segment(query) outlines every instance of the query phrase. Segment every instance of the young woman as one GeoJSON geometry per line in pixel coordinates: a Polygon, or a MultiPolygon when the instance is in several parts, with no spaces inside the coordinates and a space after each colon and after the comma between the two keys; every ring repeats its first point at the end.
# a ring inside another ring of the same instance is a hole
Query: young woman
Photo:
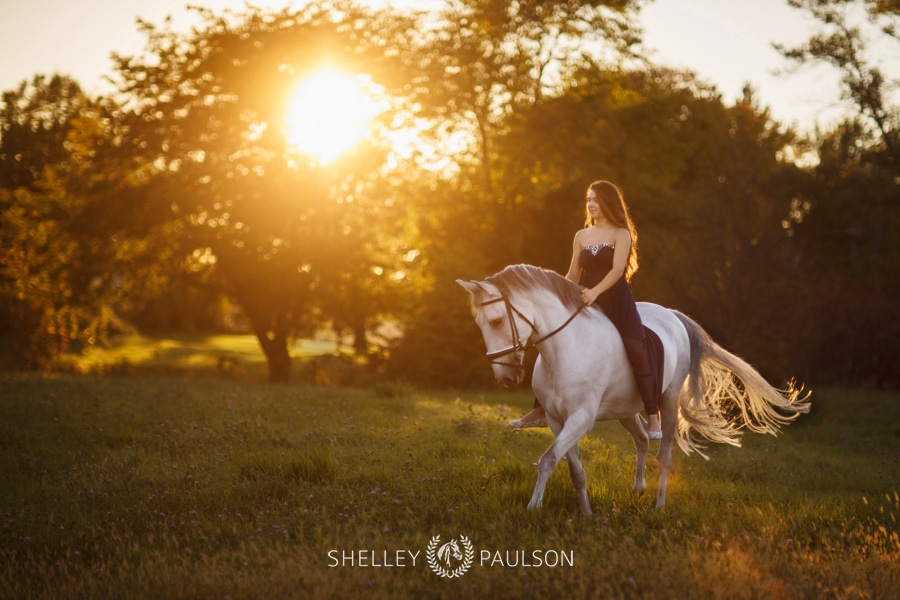
{"type": "MultiPolygon", "coordinates": [[[[662,439],[658,415],[659,395],[649,361],[646,337],[629,283],[631,277],[638,268],[637,249],[637,233],[631,220],[621,192],[614,184],[606,181],[595,181],[587,190],[586,219],[585,228],[578,231],[574,237],[572,258],[566,278],[576,283],[584,276],[582,299],[586,305],[596,303],[613,323],[622,337],[648,417],[648,432],[651,439],[662,439]]],[[[544,411],[536,398],[534,410],[508,425],[518,428],[546,426],[544,411]]]]}

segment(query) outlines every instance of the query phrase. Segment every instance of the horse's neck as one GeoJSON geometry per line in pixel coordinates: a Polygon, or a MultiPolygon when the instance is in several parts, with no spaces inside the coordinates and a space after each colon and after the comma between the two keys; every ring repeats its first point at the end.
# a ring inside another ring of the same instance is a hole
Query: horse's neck
{"type": "MultiPolygon", "coordinates": [[[[531,311],[537,331],[533,335],[533,339],[537,340],[547,335],[562,326],[573,314],[577,309],[567,307],[556,295],[550,292],[546,292],[531,298],[531,311]]],[[[564,329],[555,334],[553,338],[563,333],[570,327],[567,325],[564,329]]]]}
{"type": "Polygon", "coordinates": [[[537,330],[531,340],[540,342],[537,348],[547,365],[557,359],[571,358],[571,352],[575,351],[580,352],[585,349],[584,340],[586,336],[590,339],[602,339],[608,335],[617,334],[614,325],[602,311],[592,307],[587,307],[582,310],[566,306],[559,298],[552,294],[546,294],[534,302],[531,308],[537,330]]]}

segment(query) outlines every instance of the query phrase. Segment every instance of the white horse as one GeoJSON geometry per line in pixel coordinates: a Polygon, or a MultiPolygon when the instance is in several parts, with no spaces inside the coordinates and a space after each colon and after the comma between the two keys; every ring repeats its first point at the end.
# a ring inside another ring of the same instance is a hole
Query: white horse
{"type": "MultiPolygon", "coordinates": [[[[527,265],[511,266],[481,282],[456,281],[470,293],[475,321],[481,330],[497,381],[510,388],[523,380],[525,349],[534,346],[539,354],[532,377],[533,390],[546,412],[547,422],[556,439],[540,459],[536,485],[528,509],[540,508],[548,479],[560,459],[565,455],[583,514],[591,514],[584,470],[579,457],[578,441],[591,430],[596,421],[617,420],[631,433],[638,453],[634,491],[645,491],[644,468],[650,441],[640,412],[643,406],[619,332],[599,308],[582,306],[580,287],[554,272],[527,265]]],[[[696,322],[676,311],[644,302],[637,304],[643,323],[660,337],[664,350],[660,407],[663,435],[657,455],[660,471],[656,509],[664,505],[675,439],[686,454],[703,447],[691,432],[714,442],[739,446],[740,428],[776,435],[781,427],[809,409],[808,397],[790,382],[784,391],[771,387],[753,367],[715,343],[696,322]]]]}

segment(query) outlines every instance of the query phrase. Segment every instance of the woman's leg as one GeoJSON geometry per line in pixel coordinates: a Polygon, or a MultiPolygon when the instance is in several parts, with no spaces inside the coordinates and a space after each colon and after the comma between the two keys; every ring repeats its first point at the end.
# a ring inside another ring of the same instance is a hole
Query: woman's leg
{"type": "Polygon", "coordinates": [[[646,335],[640,339],[624,339],[626,351],[634,373],[638,389],[648,417],[649,425],[648,429],[652,439],[658,439],[662,436],[658,416],[659,397],[656,391],[656,382],[651,369],[647,352],[646,335]]]}
{"type": "Polygon", "coordinates": [[[516,420],[508,423],[509,427],[517,428],[540,427],[546,427],[547,425],[544,411],[537,397],[535,397],[533,408],[530,412],[516,420]]]}

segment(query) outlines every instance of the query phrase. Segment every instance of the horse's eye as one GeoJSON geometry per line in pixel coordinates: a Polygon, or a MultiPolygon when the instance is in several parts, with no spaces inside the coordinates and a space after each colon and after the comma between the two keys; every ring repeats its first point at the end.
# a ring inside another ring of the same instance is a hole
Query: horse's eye
{"type": "Polygon", "coordinates": [[[489,320],[489,326],[496,329],[497,328],[502,324],[502,319],[500,318],[497,318],[489,320]]]}

